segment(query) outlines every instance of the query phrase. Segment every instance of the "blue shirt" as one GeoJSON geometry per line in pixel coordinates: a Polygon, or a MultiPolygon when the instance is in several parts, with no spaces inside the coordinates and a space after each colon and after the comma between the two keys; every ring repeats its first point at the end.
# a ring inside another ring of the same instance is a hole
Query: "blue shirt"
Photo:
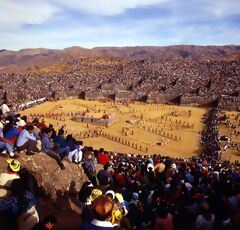
{"type": "Polygon", "coordinates": [[[11,140],[16,136],[18,136],[20,132],[19,132],[17,128],[13,127],[11,128],[7,131],[5,135],[5,139],[10,140],[11,140]]]}
{"type": "Polygon", "coordinates": [[[19,134],[16,145],[17,145],[17,147],[23,146],[28,140],[31,140],[36,141],[36,139],[33,134],[34,133],[30,134],[26,129],[23,129],[21,133],[19,134]]]}
{"type": "Polygon", "coordinates": [[[51,142],[51,138],[45,133],[44,132],[42,139],[42,150],[43,152],[47,152],[48,150],[53,148],[54,146],[51,142]]]}
{"type": "Polygon", "coordinates": [[[63,148],[67,147],[67,145],[66,140],[60,135],[58,135],[53,138],[54,143],[55,143],[59,144],[61,148],[63,148]]]}

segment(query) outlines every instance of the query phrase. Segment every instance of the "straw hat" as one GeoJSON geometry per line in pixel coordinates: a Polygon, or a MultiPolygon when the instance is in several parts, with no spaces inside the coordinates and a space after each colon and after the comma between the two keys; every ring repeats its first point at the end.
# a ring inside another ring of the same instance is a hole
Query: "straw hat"
{"type": "Polygon", "coordinates": [[[18,172],[20,170],[21,166],[20,162],[17,160],[12,159],[8,159],[7,162],[10,168],[13,172],[18,172]]]}
{"type": "Polygon", "coordinates": [[[89,198],[90,198],[91,201],[94,201],[98,196],[102,195],[102,191],[98,189],[93,189],[89,198]]]}

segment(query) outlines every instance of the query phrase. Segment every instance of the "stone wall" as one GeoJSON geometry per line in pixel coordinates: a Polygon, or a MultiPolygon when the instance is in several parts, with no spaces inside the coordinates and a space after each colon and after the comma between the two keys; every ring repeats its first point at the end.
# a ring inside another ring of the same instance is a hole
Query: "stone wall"
{"type": "Polygon", "coordinates": [[[160,93],[158,94],[148,94],[147,97],[147,102],[150,103],[169,103],[177,97],[180,95],[176,93],[177,94],[166,94],[160,93]]]}
{"type": "Polygon", "coordinates": [[[133,101],[137,99],[138,98],[136,98],[134,93],[130,91],[117,91],[115,94],[115,98],[114,96],[115,101],[123,101],[121,100],[128,101],[133,101]]]}
{"type": "Polygon", "coordinates": [[[75,116],[77,117],[73,117],[72,120],[78,122],[90,123],[91,124],[103,126],[107,127],[115,123],[116,119],[115,120],[115,116],[114,116],[109,119],[95,118],[80,116],[75,116]]]}
{"type": "Polygon", "coordinates": [[[95,100],[104,99],[105,97],[103,93],[104,92],[96,91],[85,91],[84,98],[86,100],[95,100]]]}
{"type": "Polygon", "coordinates": [[[55,99],[65,99],[71,97],[78,97],[79,93],[80,92],[74,91],[56,91],[52,93],[52,97],[55,99]]]}
{"type": "Polygon", "coordinates": [[[217,99],[217,96],[208,97],[206,98],[207,97],[191,96],[181,96],[180,103],[182,105],[200,106],[205,106],[213,102],[217,99]]]}

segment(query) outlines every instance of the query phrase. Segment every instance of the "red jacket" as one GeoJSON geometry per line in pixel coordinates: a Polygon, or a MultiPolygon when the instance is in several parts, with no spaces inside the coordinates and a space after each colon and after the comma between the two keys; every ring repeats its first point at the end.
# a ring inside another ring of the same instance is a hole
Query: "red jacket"
{"type": "Polygon", "coordinates": [[[103,153],[98,153],[97,159],[99,164],[104,165],[109,162],[109,158],[108,158],[107,154],[103,153]]]}

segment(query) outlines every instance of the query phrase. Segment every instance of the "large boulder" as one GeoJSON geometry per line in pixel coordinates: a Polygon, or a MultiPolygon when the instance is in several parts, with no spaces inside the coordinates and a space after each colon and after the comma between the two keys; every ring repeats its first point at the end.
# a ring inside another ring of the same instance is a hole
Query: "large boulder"
{"type": "MultiPolygon", "coordinates": [[[[43,153],[38,153],[33,156],[28,156],[22,153],[18,159],[23,167],[26,167],[35,178],[37,179],[39,187],[42,192],[43,200],[46,200],[56,207],[64,210],[69,209],[75,209],[74,205],[69,205],[69,200],[76,200],[77,194],[81,187],[84,182],[88,180],[84,172],[81,164],[79,165],[72,163],[68,162],[67,160],[63,160],[63,163],[67,169],[61,170],[57,164],[55,160],[43,153]]],[[[0,157],[0,173],[6,171],[7,165],[6,158],[0,157]]]]}

